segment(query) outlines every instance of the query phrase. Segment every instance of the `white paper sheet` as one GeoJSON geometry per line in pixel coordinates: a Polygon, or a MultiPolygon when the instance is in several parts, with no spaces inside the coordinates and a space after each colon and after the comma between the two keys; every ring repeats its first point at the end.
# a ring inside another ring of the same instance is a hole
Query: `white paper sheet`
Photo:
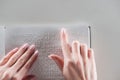
{"type": "Polygon", "coordinates": [[[57,54],[61,56],[62,56],[62,54],[60,42],[60,32],[61,28],[64,27],[65,27],[68,33],[69,37],[69,41],[72,42],[74,40],[79,40],[80,42],[88,44],[89,47],[90,45],[90,37],[89,30],[88,26],[84,25],[86,26],[81,25],[73,26],[73,25],[68,27],[66,26],[59,27],[61,26],[54,26],[50,25],[52,26],[10,26],[6,26],[5,35],[6,36],[5,41],[5,49],[6,53],[15,47],[18,47],[25,43],[34,44],[35,44],[39,52],[39,56],[36,62],[32,68],[30,72],[31,73],[36,75],[38,79],[39,80],[64,80],[59,69],[55,63],[55,62],[49,59],[48,56],[50,54],[57,54]]]}

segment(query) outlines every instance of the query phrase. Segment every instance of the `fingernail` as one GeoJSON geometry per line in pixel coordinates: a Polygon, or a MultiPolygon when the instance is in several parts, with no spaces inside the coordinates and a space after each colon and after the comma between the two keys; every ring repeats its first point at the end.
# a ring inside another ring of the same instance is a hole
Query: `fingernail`
{"type": "Polygon", "coordinates": [[[28,47],[28,43],[27,43],[22,46],[24,48],[28,47]]]}
{"type": "Polygon", "coordinates": [[[77,40],[73,41],[74,43],[78,44],[79,42],[80,41],[77,40]]]}
{"type": "Polygon", "coordinates": [[[81,47],[87,48],[87,44],[84,43],[80,45],[83,46],[81,47]]]}
{"type": "Polygon", "coordinates": [[[31,45],[30,47],[31,49],[35,49],[35,45],[31,45]]]}
{"type": "Polygon", "coordinates": [[[47,56],[49,57],[47,58],[52,59],[52,56],[50,55],[47,56]]]}
{"type": "Polygon", "coordinates": [[[79,41],[77,40],[74,41],[77,43],[79,43],[79,41]]]}
{"type": "Polygon", "coordinates": [[[62,28],[62,32],[64,35],[66,31],[65,28],[62,28]]]}
{"type": "Polygon", "coordinates": [[[56,56],[55,58],[52,54],[47,57],[51,58],[49,59],[56,60],[56,56]]]}
{"type": "Polygon", "coordinates": [[[13,51],[15,51],[19,48],[14,48],[13,51]]]}
{"type": "Polygon", "coordinates": [[[36,49],[35,54],[38,54],[38,50],[37,51],[36,49]]]}

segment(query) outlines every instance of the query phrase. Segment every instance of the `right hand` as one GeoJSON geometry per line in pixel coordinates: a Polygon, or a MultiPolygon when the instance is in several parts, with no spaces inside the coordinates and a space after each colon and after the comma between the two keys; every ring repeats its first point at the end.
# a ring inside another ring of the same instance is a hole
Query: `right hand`
{"type": "Polygon", "coordinates": [[[86,44],[80,44],[79,41],[73,41],[72,45],[71,47],[68,41],[67,34],[64,28],[63,30],[62,28],[61,33],[61,45],[64,58],[64,59],[61,57],[57,55],[53,54],[49,55],[49,58],[55,61],[58,66],[63,74],[63,76],[64,76],[66,80],[97,80],[97,75],[95,62],[94,58],[94,54],[92,49],[88,49],[86,44]]]}

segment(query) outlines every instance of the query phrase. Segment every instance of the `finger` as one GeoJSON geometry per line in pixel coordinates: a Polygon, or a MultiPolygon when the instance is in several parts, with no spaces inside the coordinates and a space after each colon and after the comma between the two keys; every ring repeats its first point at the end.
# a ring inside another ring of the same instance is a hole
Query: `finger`
{"type": "Polygon", "coordinates": [[[63,71],[64,62],[62,57],[59,56],[54,54],[52,54],[48,56],[49,58],[55,61],[55,62],[58,66],[61,71],[63,71]]]}
{"type": "Polygon", "coordinates": [[[22,46],[20,48],[9,60],[6,64],[6,66],[10,67],[11,66],[18,60],[16,59],[20,59],[19,58],[23,53],[24,55],[24,53],[29,46],[27,43],[22,46]]]}
{"type": "Polygon", "coordinates": [[[12,67],[13,68],[17,71],[27,62],[27,59],[28,61],[30,57],[34,54],[35,50],[35,45],[31,45],[28,49],[17,61],[12,67]]]}
{"type": "Polygon", "coordinates": [[[81,44],[80,49],[83,60],[86,61],[88,58],[88,49],[86,44],[81,44]]]}
{"type": "Polygon", "coordinates": [[[22,80],[37,80],[35,76],[36,75],[29,75],[25,76],[22,80]]]}
{"type": "Polygon", "coordinates": [[[90,78],[89,71],[88,58],[88,49],[86,44],[81,44],[80,49],[83,61],[84,67],[84,71],[86,79],[90,80],[88,79],[90,78]]]}
{"type": "Polygon", "coordinates": [[[12,57],[14,53],[15,54],[18,50],[18,48],[16,48],[12,50],[0,61],[0,66],[1,66],[7,63],[8,61],[11,57],[11,55],[12,57]]]}
{"type": "Polygon", "coordinates": [[[81,63],[82,65],[81,53],[80,55],[80,51],[79,47],[80,49],[80,45],[79,41],[73,41],[72,46],[72,51],[73,59],[75,62],[76,64],[79,60],[81,63]]]}
{"type": "Polygon", "coordinates": [[[65,29],[62,29],[61,32],[61,45],[63,53],[64,58],[66,59],[71,57],[71,53],[70,46],[68,43],[68,37],[65,29]]]}
{"type": "Polygon", "coordinates": [[[93,49],[88,49],[88,58],[93,61],[94,64],[95,62],[94,52],[93,49]]]}
{"type": "Polygon", "coordinates": [[[29,71],[33,64],[36,60],[38,56],[38,50],[34,52],[34,53],[27,62],[20,70],[18,73],[20,75],[26,75],[28,71],[29,71]]]}
{"type": "Polygon", "coordinates": [[[91,78],[95,80],[97,80],[97,76],[96,65],[94,56],[94,52],[93,49],[88,49],[88,53],[89,59],[90,60],[92,64],[91,69],[91,78]]]}
{"type": "Polygon", "coordinates": [[[84,69],[82,57],[80,53],[81,53],[80,50],[80,45],[79,41],[73,41],[72,46],[72,51],[73,57],[75,64],[75,65],[77,69],[76,73],[77,72],[79,72],[77,73],[83,77],[84,77],[84,69]]]}

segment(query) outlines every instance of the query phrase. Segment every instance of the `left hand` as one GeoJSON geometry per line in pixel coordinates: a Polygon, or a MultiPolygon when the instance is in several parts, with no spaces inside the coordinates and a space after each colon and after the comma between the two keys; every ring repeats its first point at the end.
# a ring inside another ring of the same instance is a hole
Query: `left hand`
{"type": "Polygon", "coordinates": [[[38,52],[39,51],[35,50],[35,46],[33,45],[29,46],[28,44],[25,44],[19,48],[16,48],[10,51],[0,62],[0,80],[31,80],[31,79],[33,80],[33,78],[36,78],[32,75],[28,75],[28,72],[33,64],[37,58],[38,54],[38,52]]]}

